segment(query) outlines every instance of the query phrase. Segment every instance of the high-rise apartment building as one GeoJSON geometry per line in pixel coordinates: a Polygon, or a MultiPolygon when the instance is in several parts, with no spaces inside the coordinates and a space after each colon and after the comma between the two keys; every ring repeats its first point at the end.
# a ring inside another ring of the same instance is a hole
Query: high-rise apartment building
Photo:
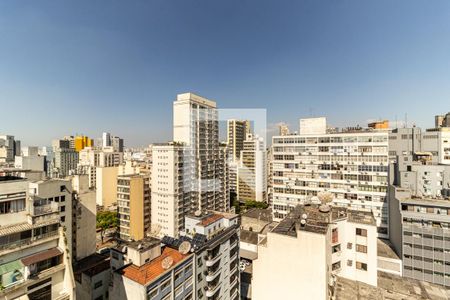
{"type": "Polygon", "coordinates": [[[67,239],[67,244],[71,256],[72,255],[73,245],[73,232],[72,228],[73,224],[73,213],[72,190],[71,180],[61,179],[51,179],[49,180],[44,180],[32,182],[29,182],[29,195],[33,200],[34,205],[45,207],[49,207],[52,212],[55,208],[59,213],[59,222],[65,231],[65,236],[67,239]]]}
{"type": "Polygon", "coordinates": [[[118,152],[114,150],[111,146],[107,146],[109,147],[99,148],[87,147],[80,151],[79,154],[78,173],[83,174],[89,174],[89,179],[90,187],[96,187],[96,175],[97,167],[118,167],[123,161],[123,152],[118,152]]]}
{"type": "Polygon", "coordinates": [[[78,152],[71,146],[71,142],[66,139],[62,139],[58,140],[52,140],[53,152],[53,156],[52,169],[51,171],[52,177],[65,177],[76,171],[78,163],[78,152]]]}
{"type": "Polygon", "coordinates": [[[75,175],[70,178],[73,192],[72,207],[73,216],[72,219],[72,241],[73,239],[72,248],[72,261],[79,261],[95,253],[96,249],[96,214],[97,210],[96,203],[96,193],[94,189],[90,189],[89,186],[88,175],[75,175]]]}
{"type": "MultiPolygon", "coordinates": [[[[73,299],[74,289],[74,280],[70,261],[71,257],[69,239],[67,234],[70,230],[63,230],[61,223],[61,197],[66,196],[62,191],[63,196],[57,196],[53,193],[47,193],[42,185],[38,195],[33,188],[30,196],[29,191],[29,184],[25,179],[14,177],[0,177],[0,299],[73,299]],[[47,194],[52,196],[45,199],[47,194]]],[[[57,190],[65,191],[65,183],[61,182],[57,190]]],[[[71,199],[66,199],[69,204],[71,199]]]]}
{"type": "Polygon", "coordinates": [[[102,147],[107,147],[111,146],[111,137],[110,133],[107,132],[103,132],[102,137],[102,147]]]}
{"type": "Polygon", "coordinates": [[[327,205],[313,205],[300,205],[296,207],[271,231],[258,242],[258,259],[253,261],[252,299],[309,299],[326,300],[330,299],[331,290],[335,289],[335,283],[337,276],[365,283],[377,287],[377,230],[374,217],[370,212],[352,210],[342,207],[331,207],[327,205]]]}
{"type": "Polygon", "coordinates": [[[243,144],[243,148],[240,155],[240,161],[238,171],[238,183],[237,196],[239,200],[246,201],[250,201],[267,202],[267,174],[266,153],[263,139],[257,136],[250,134],[248,134],[243,144]]]}
{"type": "Polygon", "coordinates": [[[119,152],[124,152],[124,140],[122,138],[114,136],[112,136],[111,139],[111,146],[113,147],[114,151],[119,152]]]}
{"type": "Polygon", "coordinates": [[[78,153],[86,147],[93,147],[93,140],[90,138],[86,136],[76,136],[74,139],[74,148],[78,153]]]}
{"type": "Polygon", "coordinates": [[[239,262],[239,228],[237,215],[211,212],[194,216],[186,216],[186,228],[180,238],[165,236],[161,240],[151,237],[147,237],[139,241],[128,242],[112,249],[111,258],[111,264],[113,271],[113,280],[110,294],[112,299],[225,299],[239,299],[239,287],[240,279],[238,266],[239,262]]]}
{"type": "Polygon", "coordinates": [[[45,156],[39,155],[38,151],[38,147],[25,147],[19,156],[15,156],[14,167],[19,169],[37,171],[45,172],[47,170],[45,160],[45,156]]]}
{"type": "Polygon", "coordinates": [[[278,136],[273,137],[273,211],[275,220],[282,220],[296,205],[310,201],[315,202],[319,192],[331,192],[336,204],[358,210],[373,212],[376,220],[380,237],[388,238],[388,209],[387,198],[388,176],[388,132],[357,128],[330,133],[327,130],[325,118],[300,119],[300,135],[278,136]]]}
{"type": "Polygon", "coordinates": [[[279,135],[281,136],[285,136],[290,134],[290,132],[288,126],[285,124],[281,124],[278,126],[279,130],[279,135]]]}
{"type": "Polygon", "coordinates": [[[219,142],[218,115],[215,102],[191,93],[179,94],[173,104],[174,114],[174,143],[153,146],[152,185],[152,226],[161,228],[160,233],[172,236],[177,236],[180,228],[184,228],[184,215],[200,210],[211,210],[226,211],[229,204],[229,194],[225,192],[228,182],[225,170],[225,157],[219,142]]]}
{"type": "Polygon", "coordinates": [[[439,115],[435,116],[435,128],[446,127],[450,127],[450,112],[445,115],[439,115]]]}
{"type": "Polygon", "coordinates": [[[416,152],[406,153],[401,158],[406,158],[403,163],[397,162],[393,167],[394,184],[390,186],[390,239],[403,263],[403,276],[450,287],[450,166],[441,164],[433,163],[433,155],[428,152],[416,152]]]}
{"type": "Polygon", "coordinates": [[[250,121],[246,120],[241,120],[231,119],[227,121],[227,143],[230,153],[231,153],[230,158],[234,162],[239,160],[241,152],[244,147],[244,142],[247,136],[251,131],[250,125],[250,121]]]}
{"type": "Polygon", "coordinates": [[[141,240],[150,232],[151,210],[149,177],[146,175],[140,175],[135,174],[131,175],[119,175],[117,181],[117,200],[119,224],[119,235],[122,240],[141,240]]]}
{"type": "Polygon", "coordinates": [[[0,163],[13,163],[14,161],[14,157],[20,155],[21,148],[20,145],[20,141],[14,139],[14,136],[8,135],[0,135],[0,163]]]}

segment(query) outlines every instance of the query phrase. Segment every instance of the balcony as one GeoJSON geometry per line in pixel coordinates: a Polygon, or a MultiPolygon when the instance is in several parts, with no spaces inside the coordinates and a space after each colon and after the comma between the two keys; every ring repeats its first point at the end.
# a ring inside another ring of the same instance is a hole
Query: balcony
{"type": "Polygon", "coordinates": [[[235,241],[231,243],[230,249],[232,249],[237,246],[238,242],[237,238],[235,241]]]}
{"type": "Polygon", "coordinates": [[[214,271],[209,271],[207,272],[206,281],[209,282],[213,281],[221,272],[221,268],[218,268],[214,271]]]}
{"type": "Polygon", "coordinates": [[[51,203],[43,205],[32,206],[34,207],[31,208],[31,214],[34,216],[39,216],[52,213],[56,213],[59,212],[59,208],[58,203],[54,202],[51,202],[51,203]]]}
{"type": "Polygon", "coordinates": [[[0,244],[0,255],[3,251],[10,250],[20,250],[17,248],[21,248],[32,244],[35,243],[49,239],[59,238],[59,231],[55,231],[49,232],[41,235],[27,238],[15,241],[11,241],[7,243],[0,244]]]}
{"type": "Polygon", "coordinates": [[[220,289],[221,285],[220,283],[216,283],[215,285],[212,284],[207,286],[206,292],[206,296],[209,297],[213,297],[219,289],[220,289]]]}
{"type": "Polygon", "coordinates": [[[211,256],[213,255],[208,256],[208,259],[206,261],[206,266],[210,267],[214,265],[216,263],[221,259],[221,253],[219,253],[215,256],[211,256]]]}

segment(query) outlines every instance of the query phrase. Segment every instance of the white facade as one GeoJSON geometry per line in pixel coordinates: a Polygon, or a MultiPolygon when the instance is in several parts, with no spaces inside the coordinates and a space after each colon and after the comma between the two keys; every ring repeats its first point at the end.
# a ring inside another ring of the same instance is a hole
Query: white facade
{"type": "Polygon", "coordinates": [[[314,300],[319,299],[328,300],[331,292],[329,288],[334,285],[336,276],[339,276],[377,286],[377,235],[375,223],[372,215],[367,212],[350,211],[343,208],[332,208],[330,213],[324,213],[314,206],[299,207],[264,238],[258,243],[258,259],[253,261],[252,299],[258,300],[265,299],[297,299],[314,300]],[[306,216],[303,224],[301,219],[306,216]]]}
{"type": "Polygon", "coordinates": [[[190,200],[192,196],[190,193],[183,193],[183,174],[185,170],[183,164],[187,158],[184,154],[184,150],[183,146],[175,144],[168,145],[154,145],[152,150],[153,164],[152,162],[151,193],[151,221],[152,231],[161,235],[177,236],[180,230],[184,229],[184,215],[185,211],[191,211],[191,205],[190,200]]]}
{"type": "Polygon", "coordinates": [[[89,176],[90,187],[96,187],[96,167],[116,167],[123,163],[123,152],[118,152],[113,149],[114,148],[109,146],[101,149],[90,147],[86,147],[79,152],[79,156],[78,171],[83,174],[88,174],[89,176]]]}
{"type": "Polygon", "coordinates": [[[239,200],[267,202],[267,172],[266,153],[262,138],[248,134],[244,142],[240,157],[241,158],[237,176],[238,187],[237,194],[239,200]]]}
{"type": "Polygon", "coordinates": [[[339,205],[363,211],[372,211],[376,219],[380,237],[388,238],[388,212],[387,197],[388,175],[388,133],[384,131],[366,131],[360,130],[351,132],[282,136],[273,137],[273,208],[275,220],[281,220],[293,207],[306,201],[315,201],[319,192],[331,192],[334,196],[334,202],[339,205]]]}
{"type": "Polygon", "coordinates": [[[218,138],[218,118],[215,102],[190,93],[178,95],[173,104],[174,121],[173,128],[174,142],[163,145],[154,145],[152,151],[152,179],[151,183],[152,191],[152,228],[160,233],[176,237],[184,226],[184,215],[200,210],[212,210],[225,211],[229,209],[229,201],[227,171],[225,164],[226,153],[221,148],[218,138]]]}

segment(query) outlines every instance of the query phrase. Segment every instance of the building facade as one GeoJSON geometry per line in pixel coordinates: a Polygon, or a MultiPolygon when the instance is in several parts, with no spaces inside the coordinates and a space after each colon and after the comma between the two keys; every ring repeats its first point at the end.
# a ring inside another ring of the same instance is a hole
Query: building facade
{"type": "Polygon", "coordinates": [[[375,220],[370,212],[356,211],[341,207],[330,207],[326,205],[299,205],[264,238],[258,244],[258,259],[253,262],[252,299],[258,300],[265,299],[329,299],[337,276],[366,283],[377,287],[377,233],[375,220]],[[266,288],[275,285],[276,289],[266,288]]]}
{"type": "Polygon", "coordinates": [[[300,135],[279,136],[273,137],[273,208],[275,220],[282,220],[293,207],[306,201],[317,201],[318,192],[329,192],[333,194],[335,204],[358,210],[367,211],[372,211],[377,222],[379,236],[388,238],[388,207],[387,198],[388,176],[388,131],[352,129],[336,133],[328,133],[326,127],[326,120],[317,120],[301,120],[300,135]]]}
{"type": "Polygon", "coordinates": [[[240,201],[250,201],[267,202],[267,173],[266,152],[264,146],[264,141],[259,137],[248,134],[244,142],[240,157],[240,162],[238,170],[238,183],[237,196],[240,201]]]}
{"type": "Polygon", "coordinates": [[[54,197],[50,199],[37,198],[29,195],[29,184],[26,180],[15,177],[0,177],[0,237],[0,294],[0,298],[11,299],[74,299],[74,279],[70,261],[71,255],[66,233],[61,224],[59,206],[54,197]]]}
{"type": "Polygon", "coordinates": [[[124,175],[118,176],[117,183],[117,200],[119,224],[119,235],[122,240],[142,240],[150,230],[151,215],[150,190],[149,177],[145,175],[135,175],[124,175]]]}

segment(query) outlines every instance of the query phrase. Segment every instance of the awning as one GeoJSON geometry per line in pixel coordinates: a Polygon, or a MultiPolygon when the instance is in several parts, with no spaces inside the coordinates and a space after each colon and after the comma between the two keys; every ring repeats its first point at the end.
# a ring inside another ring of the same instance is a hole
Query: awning
{"type": "Polygon", "coordinates": [[[0,275],[1,275],[17,270],[21,270],[23,267],[24,266],[20,260],[16,260],[2,265],[0,265],[0,275]]]}
{"type": "Polygon", "coordinates": [[[55,257],[64,253],[58,248],[52,248],[47,250],[46,250],[30,256],[21,259],[23,265],[28,266],[35,263],[51,258],[55,257]]]}

